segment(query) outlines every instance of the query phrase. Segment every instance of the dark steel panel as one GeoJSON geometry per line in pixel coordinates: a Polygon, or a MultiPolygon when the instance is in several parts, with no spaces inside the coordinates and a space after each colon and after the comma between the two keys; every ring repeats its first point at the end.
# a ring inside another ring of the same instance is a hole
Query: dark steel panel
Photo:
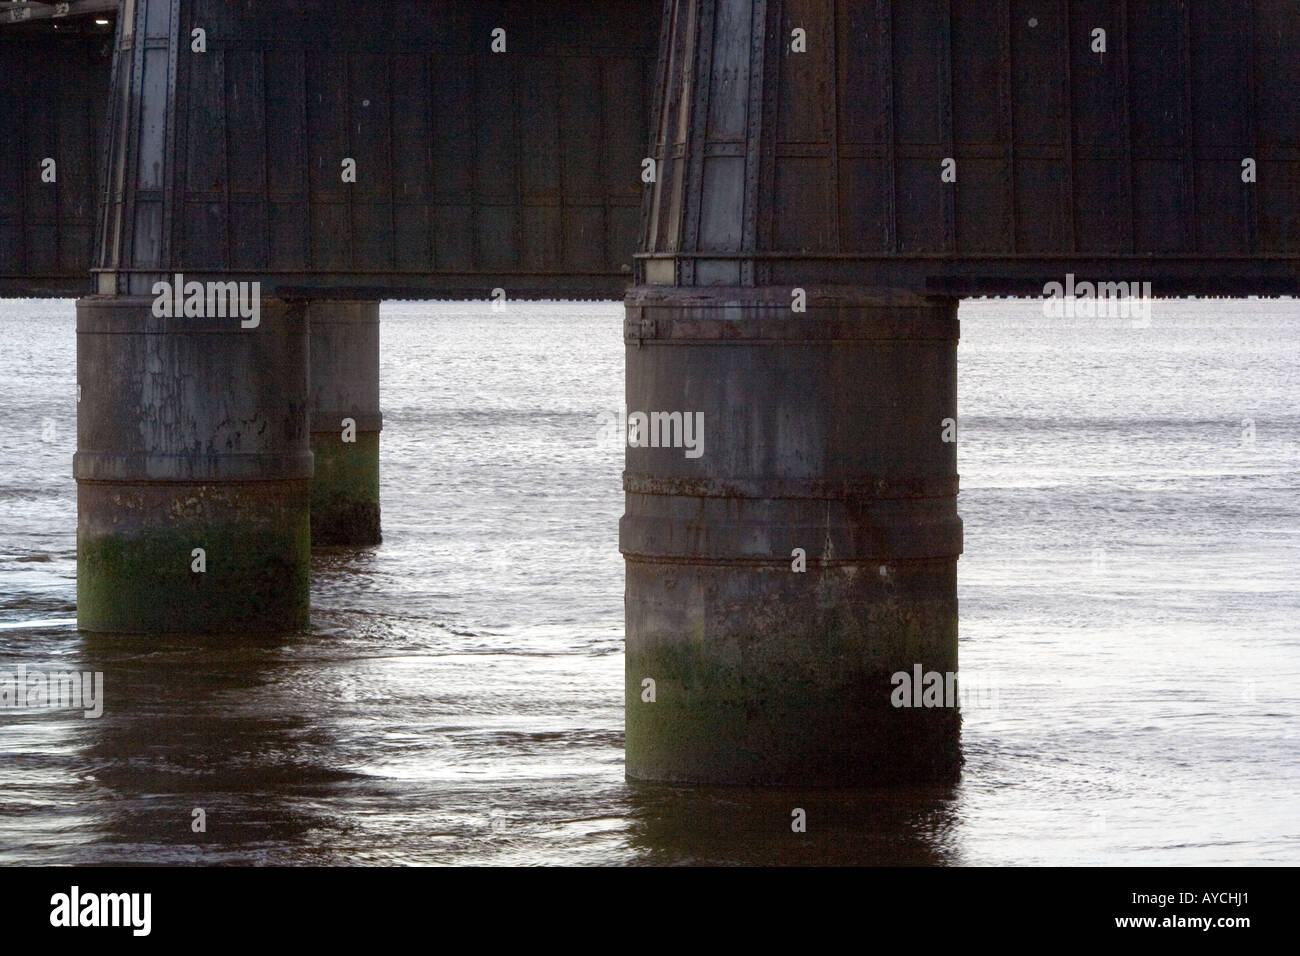
{"type": "Polygon", "coordinates": [[[0,294],[17,296],[85,293],[90,287],[88,271],[98,206],[100,175],[100,131],[107,95],[110,37],[103,33],[53,35],[46,28],[22,28],[0,31],[0,96],[5,104],[0,110],[0,294]],[[42,182],[42,161],[48,157],[56,161],[57,182],[42,182]]]}
{"type": "MultiPolygon", "coordinates": [[[[772,282],[774,265],[761,252],[856,258],[853,282],[943,281],[987,288],[1023,288],[1025,260],[1063,274],[1089,262],[1131,271],[1131,260],[1104,257],[1203,252],[1202,294],[1248,279],[1249,260],[1216,263],[1216,255],[1256,256],[1261,283],[1295,280],[1300,240],[1300,84],[1294,80],[1300,9],[1285,0],[916,0],[666,0],[406,4],[382,0],[362,8],[332,0],[267,4],[147,0],[149,18],[123,36],[123,82],[110,102],[105,67],[86,35],[63,40],[36,23],[0,37],[0,70],[9,107],[0,121],[7,148],[0,157],[0,294],[85,292],[90,209],[103,202],[100,260],[126,289],[128,270],[212,272],[234,269],[283,288],[491,291],[490,280],[522,295],[623,289],[643,194],[646,251],[687,253],[655,268],[689,283],[772,282]],[[100,167],[84,155],[99,139],[87,122],[111,131],[110,187],[100,196],[100,167]],[[41,184],[32,159],[49,149],[61,153],[58,184],[41,184]],[[644,186],[638,177],[654,115],[658,182],[644,186]],[[188,52],[188,29],[201,21],[209,30],[207,55],[188,52]],[[649,97],[646,80],[658,55],[667,81],[663,97],[649,97]],[[488,51],[491,28],[508,28],[509,53],[488,51]],[[790,29],[808,30],[808,53],[789,51],[790,29]],[[958,183],[941,183],[940,162],[957,158],[958,183]],[[340,182],[342,158],[358,160],[358,182],[340,182]],[[1089,50],[1093,27],[1108,31],[1105,55],[1089,50]],[[1257,160],[1258,183],[1241,182],[1241,160],[1257,160]],[[657,26],[675,43],[656,51],[657,26]]],[[[1143,273],[1185,283],[1182,264],[1145,262],[1143,273]]],[[[827,260],[823,276],[841,274],[843,260],[827,260]]]]}
{"type": "Polygon", "coordinates": [[[944,246],[943,217],[943,192],[949,186],[940,181],[941,157],[937,155],[939,151],[932,146],[929,150],[901,147],[896,162],[899,251],[903,254],[928,253],[942,253],[944,246]]]}
{"type": "Polygon", "coordinates": [[[1067,252],[1072,249],[1069,208],[1072,201],[1066,144],[1069,134],[1065,103],[1068,95],[1066,63],[1068,21],[1063,1],[1016,0],[1013,6],[1011,39],[1014,68],[1012,81],[1015,97],[1013,122],[1017,140],[1015,164],[1017,252],[1067,252]]]}
{"type": "MultiPolygon", "coordinates": [[[[938,92],[941,123],[941,155],[942,159],[955,158],[954,138],[953,87],[952,69],[953,65],[952,0],[941,0],[939,29],[940,35],[938,92]]],[[[955,184],[944,182],[941,186],[941,196],[943,223],[943,249],[950,253],[956,253],[956,237],[955,184]]],[[[847,244],[847,249],[857,245],[850,240],[847,244]]]]}
{"type": "Polygon", "coordinates": [[[8,279],[23,277],[29,273],[26,262],[25,197],[29,177],[35,174],[27,168],[28,159],[25,144],[25,105],[31,100],[30,79],[34,78],[27,66],[23,48],[11,40],[0,39],[0,55],[4,56],[2,74],[9,78],[6,92],[11,99],[9,108],[0,111],[0,141],[8,147],[0,150],[0,269],[8,279]]]}
{"type": "MultiPolygon", "coordinates": [[[[566,63],[560,78],[560,105],[559,109],[564,248],[563,268],[576,272],[616,270],[608,267],[605,250],[604,179],[601,169],[603,144],[601,135],[604,109],[602,101],[602,83],[599,61],[592,58],[579,58],[566,63]]],[[[639,172],[636,166],[625,171],[628,179],[635,182],[639,172]]]]}
{"type": "Polygon", "coordinates": [[[1000,124],[1004,138],[1006,164],[1007,216],[1005,227],[1009,241],[1004,250],[1013,253],[1018,251],[1017,241],[1019,233],[1017,219],[1016,136],[1014,103],[1017,93],[1013,83],[1014,71],[1014,53],[1012,44],[1013,18],[1013,0],[998,0],[997,21],[1000,42],[999,99],[1000,124]]]}
{"type": "Polygon", "coordinates": [[[1013,240],[1009,232],[1011,195],[1007,185],[1010,167],[1006,148],[1009,131],[1003,128],[999,101],[1002,64],[999,58],[1002,43],[998,20],[990,16],[985,0],[951,0],[952,33],[951,42],[952,72],[951,89],[952,104],[953,154],[958,162],[960,186],[953,192],[956,248],[962,253],[982,253],[1008,248],[1013,240]]]}
{"type": "Polygon", "coordinates": [[[1070,89],[1068,152],[1069,187],[1074,251],[1081,253],[1115,253],[1128,251],[1131,246],[1131,226],[1129,220],[1129,184],[1122,13],[1111,0],[1070,0],[1072,30],[1069,39],[1070,89]],[[1105,54],[1092,52],[1092,31],[1099,28],[1106,32],[1107,48],[1105,54]]]}
{"type": "Polygon", "coordinates": [[[895,120],[899,142],[905,144],[922,144],[937,146],[942,139],[938,61],[942,53],[940,24],[942,0],[907,0],[894,3],[893,43],[895,72],[895,120]]]}
{"type": "MultiPolygon", "coordinates": [[[[990,16],[988,0],[952,0],[953,108],[956,140],[969,145],[1000,145],[1005,132],[1000,125],[998,96],[999,88],[1001,39],[996,18],[990,16]]],[[[863,79],[869,83],[873,78],[868,76],[863,79]]]]}
{"type": "Polygon", "coordinates": [[[391,129],[394,266],[399,269],[419,270],[433,263],[431,235],[433,131],[427,57],[411,54],[395,56],[389,65],[392,90],[391,129]]]}
{"type": "MultiPolygon", "coordinates": [[[[600,139],[603,161],[599,168],[604,177],[598,188],[604,199],[606,212],[604,262],[630,277],[633,255],[640,232],[642,187],[640,173],[642,160],[647,154],[647,60],[613,56],[602,58],[603,104],[602,129],[600,139]]],[[[526,152],[531,163],[534,155],[532,146],[521,134],[521,149],[526,152]]]]}
{"type": "Polygon", "coordinates": [[[1259,179],[1253,210],[1259,248],[1273,252],[1293,252],[1300,243],[1300,144],[1300,85],[1296,71],[1297,50],[1300,46],[1300,9],[1295,4],[1273,0],[1257,0],[1255,10],[1252,65],[1257,103],[1254,118],[1255,155],[1259,165],[1259,179]]]}
{"type": "Polygon", "coordinates": [[[27,186],[24,192],[24,222],[26,245],[26,267],[36,274],[47,275],[57,271],[58,247],[58,196],[61,184],[66,189],[72,186],[63,175],[58,178],[62,182],[45,183],[40,174],[44,158],[60,158],[56,114],[45,90],[29,89],[31,98],[24,106],[25,120],[21,152],[27,186]]]}
{"type": "Polygon", "coordinates": [[[394,264],[393,163],[391,132],[391,57],[356,53],[350,57],[348,89],[350,156],[358,162],[358,182],[344,186],[353,203],[353,240],[354,262],[360,268],[392,268],[394,264]]]}
{"type": "Polygon", "coordinates": [[[474,269],[474,251],[471,243],[473,215],[476,137],[473,112],[465,105],[474,102],[475,89],[472,57],[434,53],[430,72],[436,138],[433,159],[435,208],[433,212],[434,226],[434,268],[438,271],[459,271],[474,269]]]}
{"type": "MultiPolygon", "coordinates": [[[[743,247],[747,196],[747,154],[751,84],[752,45],[749,41],[753,12],[753,0],[721,0],[714,28],[715,36],[710,85],[713,94],[709,100],[702,173],[701,215],[698,248],[704,250],[724,250],[743,247]]],[[[728,285],[739,281],[738,274],[730,264],[718,281],[728,285]]]]}
{"type": "Polygon", "coordinates": [[[97,181],[97,120],[103,104],[86,92],[65,89],[58,97],[55,109],[57,117],[58,154],[60,158],[60,178],[68,187],[58,190],[58,226],[56,271],[65,274],[83,270],[93,253],[93,227],[96,208],[93,193],[81,188],[81,184],[97,181]]]}
{"type": "Polygon", "coordinates": [[[308,123],[306,53],[300,50],[269,50],[264,53],[266,146],[266,174],[268,198],[268,242],[270,259],[296,271],[305,269],[309,262],[310,241],[308,198],[311,170],[308,155],[307,135],[308,123]]]}
{"type": "MultiPolygon", "coordinates": [[[[945,159],[940,61],[944,54],[940,26],[942,0],[894,3],[893,52],[895,77],[894,106],[897,143],[895,160],[899,251],[906,253],[943,251],[945,244],[944,194],[952,188],[941,181],[941,162],[945,159]]],[[[847,249],[856,249],[856,242],[849,241],[847,249]]]]}
{"type": "Polygon", "coordinates": [[[993,158],[976,157],[968,152],[959,156],[960,186],[956,211],[956,233],[959,251],[963,254],[993,253],[1006,248],[1010,243],[1007,227],[1010,220],[1010,197],[1006,187],[1008,165],[998,146],[998,154],[993,158]]]}
{"type": "MultiPolygon", "coordinates": [[[[346,52],[321,50],[308,53],[305,58],[307,70],[307,104],[310,188],[309,218],[311,237],[310,266],[319,271],[345,271],[352,265],[351,246],[352,230],[351,205],[352,193],[342,179],[344,158],[355,158],[349,131],[349,58],[346,52]]],[[[358,178],[369,172],[358,165],[358,178]]]]}
{"type": "Polygon", "coordinates": [[[1117,155],[1097,154],[1089,151],[1084,155],[1076,157],[1074,173],[1075,205],[1075,223],[1078,251],[1085,254],[1124,254],[1130,250],[1132,241],[1128,196],[1130,187],[1127,161],[1122,151],[1117,155]]]}
{"type": "Polygon", "coordinates": [[[520,88],[519,113],[519,149],[527,148],[520,164],[520,188],[522,196],[521,233],[522,265],[527,269],[556,268],[562,259],[561,186],[559,108],[559,74],[563,65],[542,57],[528,57],[523,66],[524,74],[531,79],[520,88]]]}
{"type": "Polygon", "coordinates": [[[1293,152],[1287,157],[1266,154],[1259,160],[1258,213],[1259,245],[1265,251],[1294,258],[1300,245],[1300,183],[1300,157],[1293,152]]]}
{"type": "Polygon", "coordinates": [[[1297,79],[1297,48],[1300,43],[1300,6],[1290,0],[1254,0],[1254,60],[1257,101],[1255,115],[1263,120],[1259,127],[1260,143],[1276,147],[1300,147],[1300,83],[1297,79]]]}

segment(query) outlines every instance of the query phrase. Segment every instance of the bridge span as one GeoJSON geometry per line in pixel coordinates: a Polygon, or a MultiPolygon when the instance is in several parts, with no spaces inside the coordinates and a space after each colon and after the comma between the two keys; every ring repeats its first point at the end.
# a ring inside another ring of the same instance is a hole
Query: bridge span
{"type": "Polygon", "coordinates": [[[1157,297],[1300,294],[1300,7],[1284,0],[503,0],[489,2],[121,0],[113,17],[89,4],[1,4],[0,294],[78,296],[78,618],[85,631],[279,631],[307,622],[311,544],[379,541],[378,300],[393,298],[611,297],[625,300],[629,426],[621,548],[627,560],[627,773],[667,781],[843,784],[883,779],[951,779],[961,765],[956,708],[893,706],[894,674],[957,673],[957,304],[960,297],[1122,287],[1157,297]]]}

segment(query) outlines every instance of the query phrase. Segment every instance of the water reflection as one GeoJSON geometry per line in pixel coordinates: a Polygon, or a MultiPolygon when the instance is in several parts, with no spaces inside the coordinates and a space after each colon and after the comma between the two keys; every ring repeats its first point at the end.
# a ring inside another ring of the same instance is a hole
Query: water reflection
{"type": "Polygon", "coordinates": [[[82,755],[85,779],[95,787],[85,804],[97,808],[100,851],[80,856],[79,862],[145,860],[156,863],[192,861],[197,855],[210,863],[237,852],[231,861],[256,862],[263,851],[267,862],[276,862],[274,854],[292,852],[298,862],[313,862],[312,854],[329,856],[312,837],[335,827],[330,812],[308,808],[312,798],[324,796],[333,785],[356,776],[330,767],[334,743],[328,724],[300,712],[276,693],[288,668],[281,651],[290,639],[209,639],[82,635],[79,669],[104,672],[107,702],[103,718],[85,722],[82,755]],[[194,809],[205,811],[207,832],[194,832],[194,809]]]}
{"type": "MultiPolygon", "coordinates": [[[[486,863],[932,865],[957,862],[957,808],[953,788],[830,790],[683,787],[623,782],[621,734],[541,733],[511,760],[475,761],[462,767],[430,729],[443,723],[411,721],[413,701],[394,702],[405,716],[392,727],[358,718],[336,692],[337,667],[366,670],[365,661],[326,651],[319,633],[280,638],[152,638],[82,635],[60,666],[104,673],[107,699],[104,717],[63,728],[58,737],[77,745],[48,769],[78,782],[68,806],[77,808],[78,839],[69,839],[66,816],[46,841],[60,848],[61,863],[486,863]],[[573,774],[556,761],[555,749],[603,752],[602,771],[573,774]],[[206,811],[206,833],[191,828],[196,807],[206,811]],[[807,832],[792,831],[794,809],[804,811],[807,832]]],[[[467,726],[442,730],[475,753],[502,749],[476,739],[489,731],[467,726]]]]}
{"type": "Polygon", "coordinates": [[[955,789],[800,790],[747,788],[701,788],[629,783],[629,798],[633,808],[629,839],[638,863],[653,865],[944,865],[958,862],[955,789]],[[806,832],[794,832],[794,810],[805,811],[806,832]]]}

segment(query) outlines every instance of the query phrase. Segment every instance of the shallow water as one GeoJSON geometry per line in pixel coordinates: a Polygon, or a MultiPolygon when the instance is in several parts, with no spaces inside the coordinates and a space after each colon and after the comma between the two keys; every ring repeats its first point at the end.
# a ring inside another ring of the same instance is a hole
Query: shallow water
{"type": "Polygon", "coordinates": [[[953,789],[838,792],[669,788],[625,783],[622,759],[622,560],[618,552],[622,457],[601,423],[624,404],[621,304],[516,304],[496,315],[484,304],[393,303],[383,306],[383,546],[315,554],[311,631],[265,642],[96,639],[75,631],[75,340],[72,302],[0,302],[0,669],[104,671],[108,705],[98,721],[71,711],[0,711],[0,863],[733,863],[1188,864],[1300,863],[1300,342],[1296,301],[1156,302],[1150,328],[1121,320],[1047,319],[1036,302],[973,302],[962,305],[960,466],[966,553],[959,564],[966,770],[953,789]],[[808,811],[808,833],[790,832],[793,807],[808,811]],[[194,809],[206,811],[207,833],[191,832],[194,809]]]}

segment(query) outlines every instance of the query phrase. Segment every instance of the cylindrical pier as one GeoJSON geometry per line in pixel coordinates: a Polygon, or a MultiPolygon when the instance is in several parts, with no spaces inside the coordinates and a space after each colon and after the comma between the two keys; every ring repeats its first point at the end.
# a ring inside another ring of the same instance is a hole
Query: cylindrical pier
{"type": "Polygon", "coordinates": [[[379,450],[382,421],[379,402],[379,302],[312,301],[308,308],[311,331],[311,446],[316,458],[311,500],[311,532],[313,545],[367,546],[380,543],[379,450]]]}
{"type": "Polygon", "coordinates": [[[913,706],[897,706],[898,674],[957,673],[956,561],[962,547],[955,448],[945,421],[956,418],[957,300],[851,289],[809,289],[806,313],[792,313],[790,288],[640,287],[626,299],[627,410],[631,422],[620,545],[626,557],[626,767],[633,779],[703,783],[835,785],[883,781],[952,779],[960,770],[959,715],[949,696],[938,706],[923,706],[920,686],[913,706]]]}
{"type": "Polygon", "coordinates": [[[73,467],[78,484],[78,624],[82,630],[102,632],[247,633],[291,630],[306,625],[309,611],[309,501],[312,464],[308,428],[308,328],[304,305],[262,299],[260,325],[244,329],[239,318],[156,318],[151,297],[88,297],[77,302],[78,448],[73,467]]]}

